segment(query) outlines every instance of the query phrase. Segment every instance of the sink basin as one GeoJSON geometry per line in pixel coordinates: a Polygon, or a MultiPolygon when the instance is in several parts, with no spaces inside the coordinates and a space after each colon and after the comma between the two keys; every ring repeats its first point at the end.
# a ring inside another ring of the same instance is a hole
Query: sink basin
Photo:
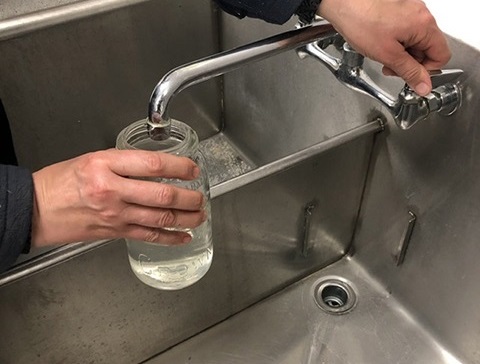
{"type": "MultiPolygon", "coordinates": [[[[434,115],[407,131],[398,130],[386,111],[367,96],[349,91],[313,60],[300,60],[294,51],[271,58],[184,91],[172,105],[171,117],[189,123],[200,135],[211,179],[214,255],[211,271],[195,285],[179,291],[158,291],[141,283],[130,270],[125,245],[121,240],[74,244],[46,252],[34,252],[0,277],[0,363],[255,363],[480,363],[478,264],[480,153],[478,51],[450,37],[454,57],[448,67],[464,69],[466,76],[461,85],[465,95],[463,107],[452,117],[434,115]]],[[[126,125],[145,116],[149,95],[158,79],[172,67],[295,27],[293,20],[280,28],[253,20],[238,20],[218,12],[209,0],[168,0],[153,2],[147,1],[85,17],[74,18],[0,42],[0,97],[8,116],[19,163],[33,169],[92,150],[113,147],[117,133],[126,125]]],[[[395,93],[403,82],[383,77],[379,65],[369,61],[364,66],[378,85],[395,93]]],[[[58,0],[46,0],[36,6],[58,5],[58,0]]],[[[15,1],[8,0],[1,6],[13,8],[15,1]]]]}
{"type": "MultiPolygon", "coordinates": [[[[130,270],[124,241],[114,241],[97,243],[71,257],[61,250],[58,257],[51,254],[15,268],[0,279],[0,321],[8,323],[1,328],[2,335],[9,338],[0,345],[3,358],[17,358],[20,351],[24,361],[56,362],[65,356],[70,361],[72,356],[90,361],[105,360],[126,363],[145,360],[248,307],[315,271],[341,258],[349,247],[357,216],[372,136],[365,136],[308,158],[278,172],[268,174],[260,167],[215,185],[211,188],[214,252],[213,263],[207,275],[194,285],[183,290],[170,292],[156,290],[139,282],[130,270]],[[42,337],[47,331],[62,338],[62,345],[50,340],[42,341],[22,351],[20,346],[23,341],[42,337]],[[312,212],[308,240],[304,231],[305,207],[314,200],[318,207],[312,212]],[[340,164],[347,168],[341,169],[331,167],[340,164]],[[63,256],[63,263],[55,264],[63,256]],[[23,326],[29,330],[19,330],[23,326]]],[[[233,160],[236,164],[231,168],[216,168],[217,174],[212,177],[220,179],[233,170],[237,172],[247,165],[234,158],[235,151],[229,147],[222,155],[223,160],[233,160]]],[[[214,141],[204,141],[225,147],[225,139],[219,134],[214,141]]],[[[265,167],[277,168],[275,163],[265,167]]]]}
{"type": "Polygon", "coordinates": [[[276,294],[239,313],[227,320],[145,362],[149,364],[178,363],[255,363],[259,364],[276,363],[288,364],[293,363],[327,363],[331,364],[392,363],[406,364],[413,363],[461,363],[458,359],[437,341],[433,333],[423,326],[418,318],[413,316],[390,292],[371,276],[354,258],[347,257],[295,283],[276,294]],[[355,307],[349,312],[341,315],[323,312],[315,301],[315,287],[325,279],[342,279],[355,289],[357,301],[355,307]]]}

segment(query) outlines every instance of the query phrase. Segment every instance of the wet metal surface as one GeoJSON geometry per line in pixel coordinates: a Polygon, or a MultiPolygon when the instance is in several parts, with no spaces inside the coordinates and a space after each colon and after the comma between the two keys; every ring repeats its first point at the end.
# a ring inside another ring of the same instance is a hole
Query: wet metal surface
{"type": "Polygon", "coordinates": [[[245,173],[255,168],[254,164],[250,162],[238,152],[228,139],[222,132],[217,134],[200,142],[200,149],[205,157],[209,175],[210,185],[213,186],[245,173]]]}
{"type": "Polygon", "coordinates": [[[375,281],[353,260],[347,258],[310,276],[216,326],[156,357],[146,363],[151,364],[182,363],[197,364],[236,363],[265,364],[277,363],[282,364],[362,364],[385,363],[407,364],[416,363],[461,363],[446,348],[441,346],[431,334],[416,321],[389,292],[375,281]],[[352,283],[358,295],[357,306],[350,312],[343,315],[332,315],[322,311],[317,305],[314,299],[314,289],[321,278],[332,275],[340,276],[352,283]]]}

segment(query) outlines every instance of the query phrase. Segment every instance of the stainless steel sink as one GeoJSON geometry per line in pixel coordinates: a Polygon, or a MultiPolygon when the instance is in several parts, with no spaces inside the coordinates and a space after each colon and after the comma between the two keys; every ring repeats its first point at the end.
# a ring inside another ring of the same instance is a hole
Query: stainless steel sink
{"type": "MultiPolygon", "coordinates": [[[[450,38],[454,56],[449,68],[463,68],[464,106],[452,117],[434,116],[405,131],[398,130],[387,112],[370,99],[346,89],[313,60],[300,60],[294,52],[282,54],[185,91],[172,106],[171,116],[191,124],[200,134],[210,170],[215,253],[211,271],[197,284],[177,292],[158,291],[140,283],[129,269],[124,241],[105,241],[65,246],[52,251],[32,253],[0,278],[0,363],[376,363],[480,363],[478,263],[479,252],[479,140],[478,51],[450,38]],[[346,312],[342,310],[353,297],[357,298],[346,312]],[[330,290],[322,291],[326,279],[330,290]]],[[[207,0],[166,0],[159,2],[139,1],[98,14],[74,18],[14,37],[0,37],[0,96],[9,117],[19,162],[33,169],[86,151],[113,146],[116,134],[126,125],[145,115],[149,94],[162,73],[181,64],[294,27],[293,21],[281,28],[252,20],[238,20],[217,12],[207,0]],[[192,36],[200,38],[194,48],[191,43],[192,36]],[[162,29],[176,30],[174,38],[162,29]]],[[[403,83],[382,76],[377,64],[364,65],[377,83],[395,93],[403,83]]],[[[47,6],[48,1],[37,1],[35,8],[47,6]]],[[[2,6],[14,6],[15,0],[7,0],[2,6]]]]}
{"type": "Polygon", "coordinates": [[[178,363],[285,363],[330,363],[334,364],[361,363],[445,363],[452,364],[461,362],[439,342],[432,332],[423,327],[419,318],[412,316],[390,291],[367,272],[354,258],[347,257],[293,284],[287,288],[208,330],[174,347],[162,354],[147,361],[148,364],[178,363]],[[341,315],[322,311],[315,299],[316,287],[326,280],[340,280],[352,287],[356,294],[356,305],[347,313],[341,315]]]}
{"type": "Polygon", "coordinates": [[[130,270],[123,241],[102,242],[93,245],[81,245],[85,248],[68,261],[72,250],[55,252],[18,266],[0,280],[0,320],[8,324],[2,327],[2,334],[9,338],[1,347],[3,357],[17,359],[20,350],[24,361],[41,360],[47,362],[56,362],[64,360],[132,362],[144,360],[250,306],[309,274],[341,258],[349,246],[357,216],[372,136],[367,135],[308,158],[276,173],[267,173],[260,167],[212,187],[213,236],[215,247],[213,264],[209,272],[201,281],[189,288],[177,292],[158,291],[140,283],[130,270]],[[304,229],[305,207],[312,201],[329,209],[319,208],[313,211],[307,240],[304,229]],[[52,333],[63,342],[44,340],[22,352],[20,345],[26,339],[33,342],[47,333],[52,333]],[[349,167],[340,169],[331,167],[339,164],[349,167]],[[329,194],[318,194],[318,190],[328,190],[329,194]],[[62,264],[52,264],[61,259],[62,264]]]}

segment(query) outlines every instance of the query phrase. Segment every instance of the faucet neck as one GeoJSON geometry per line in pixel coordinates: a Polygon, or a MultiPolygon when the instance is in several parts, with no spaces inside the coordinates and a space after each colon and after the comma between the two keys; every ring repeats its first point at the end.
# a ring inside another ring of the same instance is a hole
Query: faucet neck
{"type": "Polygon", "coordinates": [[[311,25],[283,33],[237,48],[204,58],[177,68],[166,74],[158,83],[152,93],[149,104],[147,125],[150,135],[154,139],[161,139],[168,138],[169,134],[170,119],[168,109],[171,99],[177,94],[186,88],[199,83],[229,72],[248,64],[265,59],[286,51],[299,48],[309,43],[326,39],[335,35],[336,31],[330,23],[323,20],[311,25]]]}

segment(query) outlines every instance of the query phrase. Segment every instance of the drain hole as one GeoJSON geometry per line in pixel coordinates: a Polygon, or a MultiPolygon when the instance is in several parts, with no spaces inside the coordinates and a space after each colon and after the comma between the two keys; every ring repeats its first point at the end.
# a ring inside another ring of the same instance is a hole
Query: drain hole
{"type": "Polygon", "coordinates": [[[329,279],[325,279],[318,283],[315,289],[315,299],[318,306],[326,312],[336,314],[343,314],[351,310],[354,306],[356,302],[356,296],[354,291],[350,285],[343,280],[335,278],[331,278],[329,279]]]}
{"type": "Polygon", "coordinates": [[[322,290],[321,294],[323,302],[332,308],[336,308],[344,306],[346,304],[348,297],[346,290],[339,286],[327,286],[322,290]]]}

